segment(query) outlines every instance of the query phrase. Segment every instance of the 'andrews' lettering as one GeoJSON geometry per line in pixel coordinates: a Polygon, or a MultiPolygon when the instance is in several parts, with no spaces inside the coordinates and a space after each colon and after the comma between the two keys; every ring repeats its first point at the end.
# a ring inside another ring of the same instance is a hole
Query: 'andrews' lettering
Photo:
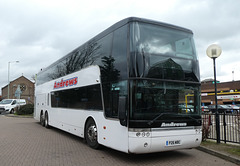
{"type": "Polygon", "coordinates": [[[63,80],[63,79],[59,82],[55,81],[54,85],[54,89],[67,87],[70,86],[76,85],[78,81],[78,77],[73,77],[75,78],[71,78],[67,80],[63,80]]]}

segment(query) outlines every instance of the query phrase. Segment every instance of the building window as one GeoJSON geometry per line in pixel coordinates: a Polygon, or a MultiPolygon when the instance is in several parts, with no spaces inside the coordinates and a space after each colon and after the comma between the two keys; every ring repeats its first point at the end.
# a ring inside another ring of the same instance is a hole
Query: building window
{"type": "Polygon", "coordinates": [[[20,83],[20,88],[22,92],[26,90],[26,85],[22,83],[21,85],[20,83]]]}

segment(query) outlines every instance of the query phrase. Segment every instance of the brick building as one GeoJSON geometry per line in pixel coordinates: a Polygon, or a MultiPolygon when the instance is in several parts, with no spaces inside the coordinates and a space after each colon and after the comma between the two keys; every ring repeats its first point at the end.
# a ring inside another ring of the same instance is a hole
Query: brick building
{"type": "MultiPolygon", "coordinates": [[[[9,91],[9,98],[12,99],[17,99],[16,92],[19,87],[21,91],[20,97],[21,99],[25,99],[28,105],[29,104],[34,104],[34,83],[25,77],[23,76],[20,77],[10,82],[9,91]]],[[[8,85],[6,85],[6,86],[2,88],[2,99],[4,99],[8,98],[8,85]]]]}
{"type": "MultiPolygon", "coordinates": [[[[233,81],[229,82],[225,82],[219,83],[217,81],[217,94],[218,104],[240,104],[240,81],[233,81]]],[[[215,90],[214,81],[213,79],[209,79],[201,82],[201,101],[203,106],[203,104],[206,105],[215,104],[215,90]]]]}

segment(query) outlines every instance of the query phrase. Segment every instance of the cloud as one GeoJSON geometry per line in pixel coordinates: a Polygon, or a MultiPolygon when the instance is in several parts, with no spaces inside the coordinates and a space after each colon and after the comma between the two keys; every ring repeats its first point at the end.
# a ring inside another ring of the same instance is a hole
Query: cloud
{"type": "MultiPolygon", "coordinates": [[[[13,79],[23,75],[30,77],[35,74],[42,68],[47,66],[96,35],[116,22],[126,17],[133,16],[147,18],[185,27],[191,29],[194,33],[195,41],[200,63],[200,67],[201,79],[213,77],[213,71],[212,60],[206,56],[206,49],[210,44],[215,43],[219,44],[223,50],[222,54],[217,60],[217,73],[221,81],[226,81],[231,80],[231,71],[233,66],[239,63],[239,56],[240,48],[238,43],[240,43],[240,10],[239,12],[240,1],[232,0],[225,1],[211,0],[203,0],[199,1],[191,0],[165,0],[161,1],[157,0],[150,1],[128,0],[109,0],[95,1],[63,0],[53,0],[49,1],[37,0],[2,0],[0,4],[0,56],[2,64],[0,68],[0,87],[7,85],[7,65],[9,61],[13,61],[20,60],[19,64],[11,64],[11,78],[13,79]]],[[[240,75],[237,74],[240,69],[235,68],[236,79],[240,79],[240,75]]]]}

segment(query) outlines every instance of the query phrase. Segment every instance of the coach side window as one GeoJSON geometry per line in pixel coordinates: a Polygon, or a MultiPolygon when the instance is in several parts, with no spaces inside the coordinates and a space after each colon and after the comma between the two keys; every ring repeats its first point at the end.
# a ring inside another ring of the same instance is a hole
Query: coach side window
{"type": "Polygon", "coordinates": [[[118,118],[119,113],[118,107],[119,109],[119,97],[123,96],[126,97],[127,97],[127,81],[122,81],[117,83],[107,84],[110,86],[106,86],[105,84],[104,88],[110,88],[109,89],[109,91],[105,91],[108,89],[105,89],[104,93],[105,109],[105,116],[107,117],[114,118],[118,118]]]}
{"type": "Polygon", "coordinates": [[[117,71],[118,69],[120,76],[120,80],[126,79],[127,77],[127,25],[124,26],[118,29],[114,32],[113,44],[112,51],[112,56],[115,61],[115,67],[117,71]]]}
{"type": "Polygon", "coordinates": [[[92,85],[84,87],[77,88],[65,90],[57,91],[51,93],[51,105],[52,107],[71,108],[81,109],[90,110],[99,110],[99,111],[103,110],[102,105],[101,94],[100,89],[100,85],[98,84],[96,85],[92,85]]]}

